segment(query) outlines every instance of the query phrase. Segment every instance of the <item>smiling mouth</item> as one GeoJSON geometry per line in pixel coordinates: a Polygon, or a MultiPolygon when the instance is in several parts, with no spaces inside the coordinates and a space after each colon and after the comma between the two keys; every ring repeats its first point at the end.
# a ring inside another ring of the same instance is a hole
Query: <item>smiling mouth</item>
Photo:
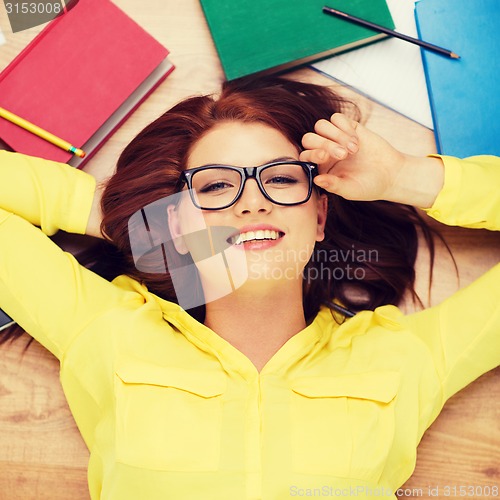
{"type": "Polygon", "coordinates": [[[230,237],[227,241],[232,245],[240,245],[246,242],[252,241],[273,240],[277,240],[283,237],[284,233],[280,231],[268,230],[257,230],[255,231],[251,231],[240,233],[230,237]]]}

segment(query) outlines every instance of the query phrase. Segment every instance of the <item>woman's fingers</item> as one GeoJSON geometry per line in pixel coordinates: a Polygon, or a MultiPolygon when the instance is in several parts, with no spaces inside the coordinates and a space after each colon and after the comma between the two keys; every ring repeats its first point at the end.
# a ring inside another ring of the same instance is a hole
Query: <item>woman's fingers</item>
{"type": "Polygon", "coordinates": [[[318,186],[331,192],[336,194],[340,194],[336,191],[338,191],[339,178],[333,175],[326,174],[322,174],[315,177],[313,182],[318,186]]]}
{"type": "Polygon", "coordinates": [[[320,187],[331,193],[344,197],[344,198],[353,200],[360,199],[359,188],[353,180],[348,178],[345,178],[330,174],[320,174],[314,178],[314,183],[320,187]]]}
{"type": "Polygon", "coordinates": [[[348,154],[347,149],[330,139],[316,133],[309,132],[304,135],[302,140],[302,144],[306,150],[310,150],[312,151],[317,150],[319,155],[320,150],[325,154],[324,160],[316,163],[323,163],[323,161],[327,160],[327,156],[339,160],[344,159],[348,154]]]}
{"type": "Polygon", "coordinates": [[[323,119],[316,122],[314,132],[307,133],[303,136],[302,143],[306,151],[301,154],[302,161],[309,161],[317,163],[323,167],[322,170],[329,170],[337,161],[346,159],[348,155],[357,153],[359,149],[359,141],[356,132],[357,122],[349,119],[343,114],[337,113],[331,116],[330,121],[323,119]]]}
{"type": "Polygon", "coordinates": [[[330,119],[330,121],[323,119],[315,123],[315,132],[319,135],[335,143],[340,147],[352,153],[358,152],[358,139],[356,131],[357,122],[349,119],[344,115],[340,113],[335,113],[330,119]]]}
{"type": "Polygon", "coordinates": [[[323,164],[329,157],[328,153],[323,149],[307,149],[302,151],[299,156],[299,160],[319,164],[323,164]]]}

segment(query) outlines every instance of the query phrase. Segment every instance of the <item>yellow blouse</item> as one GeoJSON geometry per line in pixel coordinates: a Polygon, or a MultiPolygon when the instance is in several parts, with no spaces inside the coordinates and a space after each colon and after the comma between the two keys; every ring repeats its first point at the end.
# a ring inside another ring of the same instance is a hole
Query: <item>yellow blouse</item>
{"type": "MultiPolygon", "coordinates": [[[[60,229],[77,233],[85,230],[94,190],[93,177],[69,167],[7,152],[0,154],[0,306],[60,360],[62,385],[79,428],[90,451],[89,484],[92,499],[280,500],[303,496],[390,498],[414,471],[417,444],[450,396],[500,362],[500,265],[437,307],[405,316],[394,305],[362,312],[339,326],[324,307],[310,325],[286,342],[259,374],[249,359],[218,335],[189,316],[178,305],[162,300],[132,279],[121,275],[111,283],[82,267],[44,235],[60,229]]],[[[485,156],[462,160],[445,157],[445,186],[428,214],[444,223],[500,229],[500,159],[485,156]]]]}

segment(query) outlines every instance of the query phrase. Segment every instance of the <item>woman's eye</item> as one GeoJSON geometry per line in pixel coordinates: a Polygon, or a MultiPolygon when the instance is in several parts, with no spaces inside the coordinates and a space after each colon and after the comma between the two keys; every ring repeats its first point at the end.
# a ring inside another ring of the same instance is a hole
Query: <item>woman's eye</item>
{"type": "Polygon", "coordinates": [[[272,177],[266,181],[266,184],[270,184],[281,185],[294,184],[298,182],[297,179],[293,178],[294,177],[280,175],[280,176],[277,175],[272,177]]]}
{"type": "Polygon", "coordinates": [[[207,185],[200,189],[201,194],[202,193],[206,193],[215,192],[227,189],[230,189],[234,187],[232,184],[222,181],[216,181],[218,182],[213,182],[207,185]]]}

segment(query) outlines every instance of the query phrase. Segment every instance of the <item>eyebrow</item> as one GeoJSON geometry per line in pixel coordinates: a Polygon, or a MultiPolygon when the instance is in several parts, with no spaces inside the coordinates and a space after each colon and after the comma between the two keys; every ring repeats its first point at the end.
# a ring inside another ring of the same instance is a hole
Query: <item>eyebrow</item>
{"type": "Polygon", "coordinates": [[[267,163],[282,161],[299,161],[297,160],[299,159],[288,156],[283,156],[285,157],[279,157],[271,160],[265,163],[267,163]]]}
{"type": "MultiPolygon", "coordinates": [[[[290,156],[281,156],[283,157],[279,157],[272,159],[268,160],[260,165],[256,165],[259,166],[271,163],[283,161],[299,161],[298,159],[290,156]]],[[[200,165],[200,167],[211,166],[231,166],[233,165],[223,164],[216,164],[210,163],[208,164],[200,165]]],[[[195,167],[193,168],[197,168],[199,167],[195,167]]]]}

